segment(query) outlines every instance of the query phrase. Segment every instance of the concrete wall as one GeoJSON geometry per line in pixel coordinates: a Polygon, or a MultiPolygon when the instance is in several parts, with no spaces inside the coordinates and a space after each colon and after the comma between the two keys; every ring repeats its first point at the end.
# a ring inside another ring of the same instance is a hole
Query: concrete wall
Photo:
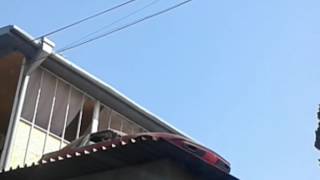
{"type": "MultiPolygon", "coordinates": [[[[26,150],[29,135],[31,126],[23,121],[19,121],[18,125],[17,132],[14,144],[12,156],[10,162],[10,166],[14,168],[18,165],[23,166],[24,164],[24,158],[26,150]]],[[[32,162],[36,162],[41,158],[44,145],[45,137],[46,133],[35,127],[34,127],[31,133],[29,145],[29,150],[27,155],[26,162],[27,164],[31,164],[32,162]]],[[[49,135],[47,139],[45,153],[53,152],[54,151],[59,150],[60,144],[60,140],[50,135],[49,135]]],[[[63,142],[63,146],[67,145],[63,142]]]]}
{"type": "Polygon", "coordinates": [[[132,166],[125,168],[108,171],[74,178],[67,180],[132,180],[130,179],[137,180],[192,180],[199,179],[194,177],[186,172],[169,160],[163,160],[155,162],[149,163],[136,166],[132,166]]]}

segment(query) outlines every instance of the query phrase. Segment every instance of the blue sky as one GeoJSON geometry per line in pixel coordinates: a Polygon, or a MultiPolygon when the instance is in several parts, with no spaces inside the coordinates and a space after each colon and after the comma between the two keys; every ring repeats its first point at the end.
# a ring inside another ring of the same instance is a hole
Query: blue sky
{"type": "MultiPolygon", "coordinates": [[[[317,107],[320,102],[320,50],[320,1],[312,0],[284,0],[280,1],[272,0],[257,1],[253,0],[233,1],[194,0],[193,2],[174,11],[89,44],[63,53],[65,57],[108,83],[135,101],[220,154],[232,163],[232,174],[244,180],[318,179],[320,175],[320,168],[317,161],[320,155],[313,147],[317,107]]],[[[77,1],[3,0],[0,7],[0,26],[15,24],[34,36],[38,36],[74,21],[123,1],[118,0],[102,1],[77,1]]],[[[58,49],[82,36],[103,26],[150,2],[150,0],[137,0],[139,1],[125,8],[103,16],[82,25],[50,37],[56,44],[58,49]]],[[[118,24],[120,25],[180,1],[160,1],[142,12],[118,24]]]]}

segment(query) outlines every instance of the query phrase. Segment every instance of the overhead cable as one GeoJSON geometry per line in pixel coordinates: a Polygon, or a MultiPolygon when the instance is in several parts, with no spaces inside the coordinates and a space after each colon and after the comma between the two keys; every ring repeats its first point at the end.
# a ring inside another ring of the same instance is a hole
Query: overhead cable
{"type": "Polygon", "coordinates": [[[94,37],[90,39],[79,43],[69,47],[58,50],[57,53],[66,52],[64,51],[70,50],[83,45],[99,39],[107,36],[122,30],[134,25],[135,25],[144,21],[152,18],[167,12],[179,7],[183,5],[192,1],[193,0],[188,0],[184,1],[168,8],[160,11],[156,13],[149,15],[134,21],[123,26],[121,26],[110,31],[102,34],[98,36],[94,37]]]}
{"type": "Polygon", "coordinates": [[[137,0],[130,0],[125,2],[112,7],[97,13],[74,22],[70,24],[57,29],[45,34],[34,39],[33,41],[40,39],[43,37],[46,37],[59,32],[81,23],[94,18],[102,15],[106,13],[114,10],[124,6],[137,0]]]}
{"type": "Polygon", "coordinates": [[[101,31],[113,26],[114,25],[132,16],[136,14],[153,5],[158,2],[160,1],[158,0],[154,0],[144,6],[128,14],[127,15],[120,18],[102,27],[98,29],[97,30],[87,34],[76,40],[70,43],[63,48],[63,49],[74,45],[75,44],[80,42],[91,36],[100,32],[102,32],[101,31]]]}

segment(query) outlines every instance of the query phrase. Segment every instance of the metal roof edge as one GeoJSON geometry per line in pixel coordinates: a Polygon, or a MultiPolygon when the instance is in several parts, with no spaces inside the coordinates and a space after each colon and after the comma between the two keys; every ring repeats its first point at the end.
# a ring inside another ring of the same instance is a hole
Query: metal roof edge
{"type": "Polygon", "coordinates": [[[38,40],[34,40],[34,38],[28,33],[16,25],[11,25],[7,26],[4,28],[8,28],[8,31],[16,35],[17,35],[30,43],[35,46],[39,46],[39,42],[38,40]]]}
{"type": "Polygon", "coordinates": [[[6,33],[10,32],[10,30],[14,28],[13,25],[9,25],[7,26],[1,27],[0,30],[0,35],[4,34],[8,34],[6,33]]]}

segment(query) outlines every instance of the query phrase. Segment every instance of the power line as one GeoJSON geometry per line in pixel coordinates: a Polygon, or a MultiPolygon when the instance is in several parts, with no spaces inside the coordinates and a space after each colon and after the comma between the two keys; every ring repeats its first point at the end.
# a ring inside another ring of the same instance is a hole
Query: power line
{"type": "Polygon", "coordinates": [[[115,6],[110,8],[97,13],[82,19],[74,22],[70,24],[57,29],[45,34],[34,39],[33,41],[40,39],[43,37],[49,36],[53,34],[57,33],[64,30],[76,25],[99,16],[111,11],[119,8],[135,1],[137,0],[130,0],[120,4],[119,4],[115,6]]]}
{"type": "Polygon", "coordinates": [[[64,49],[82,41],[91,36],[100,32],[105,29],[110,27],[117,23],[118,23],[136,14],[153,5],[158,2],[160,1],[158,0],[154,0],[152,1],[141,8],[130,13],[125,16],[122,17],[102,27],[97,30],[87,34],[76,40],[68,44],[61,49],[64,49]]]}
{"type": "Polygon", "coordinates": [[[193,0],[187,0],[180,3],[163,10],[162,10],[158,12],[144,17],[132,22],[105,33],[98,36],[92,38],[88,40],[74,45],[69,47],[58,50],[57,53],[65,52],[66,51],[80,46],[86,44],[104,37],[122,30],[134,25],[135,25],[146,20],[150,19],[154,17],[162,14],[172,10],[181,6],[192,1],[193,0]]]}

